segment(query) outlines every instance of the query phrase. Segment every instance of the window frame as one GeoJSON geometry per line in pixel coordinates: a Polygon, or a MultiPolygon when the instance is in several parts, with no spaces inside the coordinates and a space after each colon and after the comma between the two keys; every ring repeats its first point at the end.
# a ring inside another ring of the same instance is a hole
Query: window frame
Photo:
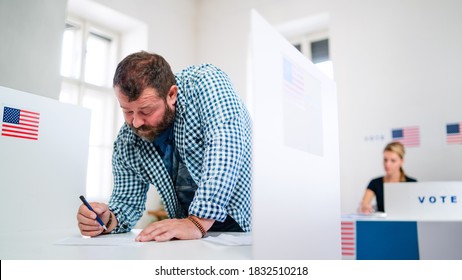
{"type": "MultiPolygon", "coordinates": [[[[287,40],[295,47],[306,57],[313,62],[312,56],[311,43],[324,40],[328,40],[329,47],[330,49],[330,42],[329,33],[327,29],[320,30],[314,31],[297,36],[292,37],[287,40]],[[297,48],[296,45],[300,45],[300,48],[297,48]]],[[[314,63],[320,70],[330,78],[334,81],[334,73],[333,64],[331,58],[331,53],[329,49],[329,60],[321,62],[314,63]]]]}
{"type": "MultiPolygon", "coordinates": [[[[327,39],[328,40],[330,45],[330,40],[328,30],[319,30],[317,31],[308,33],[294,37],[289,39],[289,42],[293,45],[297,45],[297,44],[301,46],[300,50],[302,54],[304,54],[311,62],[312,60],[311,43],[327,39]]],[[[331,60],[330,57],[330,53],[329,56],[329,60],[331,60]]]]}
{"type": "MultiPolygon", "coordinates": [[[[65,24],[69,24],[76,25],[80,26],[82,34],[79,48],[80,52],[79,61],[78,61],[80,68],[77,77],[70,77],[61,75],[63,78],[76,80],[85,83],[95,86],[104,87],[112,87],[112,84],[108,78],[107,85],[96,85],[85,81],[85,73],[87,45],[88,38],[90,33],[96,34],[102,37],[108,38],[112,41],[109,55],[112,61],[109,66],[108,64],[108,69],[112,68],[115,69],[119,56],[121,46],[120,45],[120,41],[121,35],[116,31],[114,31],[107,27],[102,26],[88,19],[84,19],[80,17],[71,14],[66,17],[65,24]]],[[[107,72],[109,79],[111,73],[107,72]]]]}
{"type": "MultiPolygon", "coordinates": [[[[79,53],[76,62],[78,69],[73,69],[71,75],[66,76],[61,73],[62,81],[62,88],[60,94],[60,101],[70,103],[84,107],[84,97],[94,94],[95,91],[102,95],[101,100],[109,98],[115,98],[112,86],[112,76],[119,59],[121,36],[118,32],[102,26],[94,22],[90,19],[86,19],[71,14],[66,17],[65,24],[77,25],[80,29],[80,39],[75,43],[80,45],[74,47],[79,53]],[[109,59],[104,85],[98,85],[86,80],[86,66],[87,42],[91,33],[108,38],[111,42],[109,48],[108,55],[109,59]],[[65,88],[73,90],[70,94],[70,99],[64,100],[63,93],[65,93],[65,88]]],[[[106,202],[112,191],[113,186],[112,163],[109,156],[109,161],[104,161],[104,165],[100,169],[103,173],[99,177],[91,176],[91,172],[90,167],[100,160],[108,159],[104,155],[110,151],[112,156],[113,141],[117,134],[120,127],[119,125],[123,118],[116,100],[106,111],[108,115],[112,115],[112,118],[106,121],[112,125],[112,134],[93,143],[91,141],[92,137],[90,134],[89,151],[87,169],[86,194],[89,199],[106,202]],[[99,152],[94,162],[91,162],[92,155],[90,152],[95,149],[99,152]],[[100,184],[104,181],[104,186],[89,191],[89,187],[100,184]]],[[[91,125],[93,126],[94,118],[92,115],[91,125]]]]}

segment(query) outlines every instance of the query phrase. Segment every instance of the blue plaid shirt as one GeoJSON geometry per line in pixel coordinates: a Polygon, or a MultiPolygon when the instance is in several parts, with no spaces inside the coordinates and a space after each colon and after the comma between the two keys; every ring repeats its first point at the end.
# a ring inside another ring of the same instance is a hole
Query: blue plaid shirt
{"type": "MultiPolygon", "coordinates": [[[[244,231],[251,231],[251,121],[247,110],[234,89],[227,75],[213,65],[205,64],[197,66],[191,66],[176,75],[176,83],[179,89],[176,106],[176,116],[174,124],[175,145],[198,188],[189,209],[189,214],[222,222],[230,215],[244,231]]],[[[161,158],[152,143],[143,140],[134,134],[128,125],[124,124],[121,129],[114,144],[113,161],[114,188],[109,203],[109,208],[117,217],[118,225],[112,232],[116,233],[129,231],[138,221],[145,209],[146,195],[150,184],[155,186],[162,200],[170,218],[183,218],[182,210],[177,198],[171,178],[161,158]]]]}

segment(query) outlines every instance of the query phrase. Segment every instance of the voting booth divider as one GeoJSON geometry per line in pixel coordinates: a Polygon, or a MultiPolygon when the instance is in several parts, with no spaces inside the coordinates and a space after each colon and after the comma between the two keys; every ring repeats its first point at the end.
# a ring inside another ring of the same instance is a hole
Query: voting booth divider
{"type": "MultiPolygon", "coordinates": [[[[0,115],[2,119],[0,141],[0,183],[1,187],[0,204],[0,225],[0,234],[29,231],[76,228],[76,213],[80,204],[79,195],[85,195],[86,174],[90,125],[90,110],[75,105],[65,104],[56,100],[0,86],[0,115]]],[[[2,239],[2,243],[8,241],[2,239]]]]}
{"type": "Polygon", "coordinates": [[[284,38],[254,10],[251,19],[250,62],[250,86],[249,101],[253,124],[253,249],[253,256],[258,259],[341,259],[340,242],[340,185],[337,98],[335,83],[323,73],[284,38]]]}

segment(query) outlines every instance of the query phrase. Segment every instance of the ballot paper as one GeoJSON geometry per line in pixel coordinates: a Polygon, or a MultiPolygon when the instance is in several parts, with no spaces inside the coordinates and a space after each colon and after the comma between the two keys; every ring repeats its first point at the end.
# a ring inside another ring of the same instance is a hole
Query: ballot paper
{"type": "Polygon", "coordinates": [[[218,244],[230,246],[247,246],[252,245],[252,234],[238,235],[225,234],[221,234],[217,236],[209,236],[203,239],[205,241],[212,242],[218,244]]]}
{"type": "Polygon", "coordinates": [[[136,236],[140,233],[141,229],[134,229],[128,233],[118,234],[112,234],[102,235],[94,237],[90,237],[78,235],[64,238],[54,243],[55,245],[74,246],[136,246],[142,246],[143,242],[136,242],[135,240],[136,236]]]}
{"type": "Polygon", "coordinates": [[[371,213],[356,213],[346,214],[342,215],[342,218],[349,218],[358,219],[365,218],[363,219],[372,218],[386,218],[387,216],[387,214],[383,212],[375,212],[371,213]]]}

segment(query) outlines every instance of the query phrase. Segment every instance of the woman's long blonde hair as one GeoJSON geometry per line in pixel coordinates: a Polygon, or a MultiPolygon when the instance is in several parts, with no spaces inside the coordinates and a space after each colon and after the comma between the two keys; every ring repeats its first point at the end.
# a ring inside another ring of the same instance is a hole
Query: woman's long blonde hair
{"type": "MultiPolygon", "coordinates": [[[[388,144],[387,144],[385,148],[384,147],[384,152],[387,151],[393,152],[397,154],[402,160],[404,160],[405,150],[404,146],[399,142],[392,142],[388,144]]],[[[406,176],[402,166],[400,168],[400,180],[401,182],[405,182],[406,180],[406,176]]]]}

